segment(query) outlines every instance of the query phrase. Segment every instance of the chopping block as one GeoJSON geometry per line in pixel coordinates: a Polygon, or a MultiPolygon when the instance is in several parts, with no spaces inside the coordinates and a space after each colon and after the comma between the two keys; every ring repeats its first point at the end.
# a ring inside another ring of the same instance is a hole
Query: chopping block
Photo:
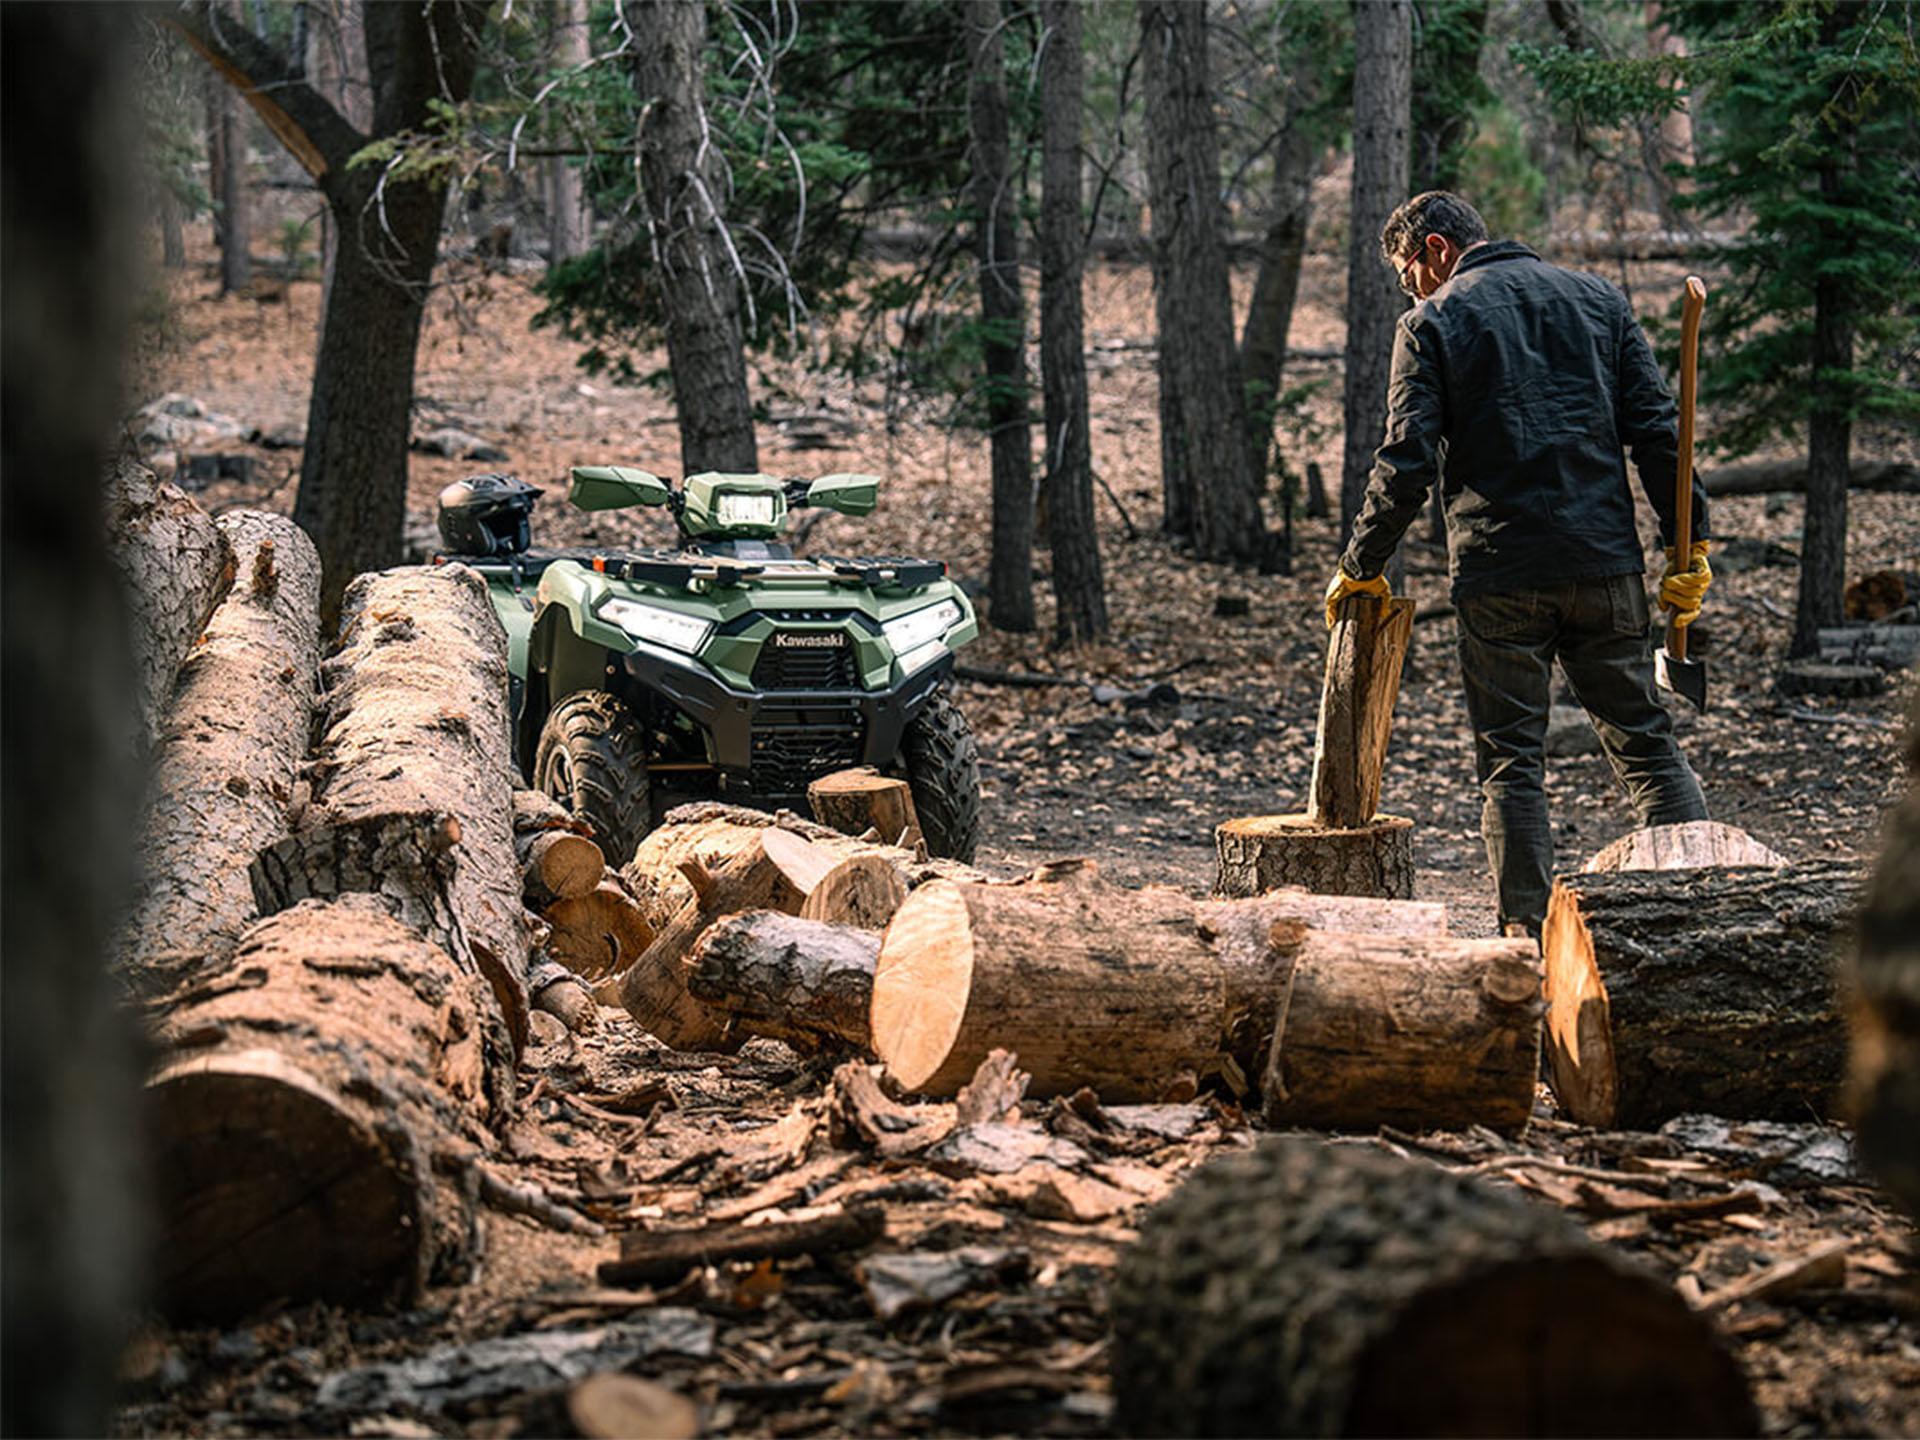
{"type": "Polygon", "coordinates": [[[1304,812],[1232,818],[1216,828],[1216,894],[1238,898],[1288,886],[1321,893],[1411,899],[1415,893],[1411,819],[1378,813],[1381,779],[1402,666],[1411,636],[1414,602],[1356,594],[1341,603],[1330,638],[1308,805],[1304,812]]]}

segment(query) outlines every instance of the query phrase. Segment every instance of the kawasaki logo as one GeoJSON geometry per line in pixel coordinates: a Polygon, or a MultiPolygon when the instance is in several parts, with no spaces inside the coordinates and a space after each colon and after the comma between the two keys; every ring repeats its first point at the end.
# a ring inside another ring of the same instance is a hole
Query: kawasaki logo
{"type": "Polygon", "coordinates": [[[778,648],[841,648],[847,645],[849,637],[843,632],[776,632],[772,638],[774,645],[778,648]]]}

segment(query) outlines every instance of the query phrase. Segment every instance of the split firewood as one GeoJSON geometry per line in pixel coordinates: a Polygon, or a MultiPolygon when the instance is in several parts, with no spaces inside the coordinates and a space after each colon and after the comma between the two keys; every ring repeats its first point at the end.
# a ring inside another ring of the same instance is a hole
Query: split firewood
{"type": "Polygon", "coordinates": [[[375,896],[351,896],[329,903],[306,901],[253,927],[233,952],[151,1011],[159,1056],[148,1089],[159,1294],[170,1315],[228,1322],[272,1302],[319,1301],[361,1307],[416,1304],[426,1285],[461,1278],[476,1254],[474,1155],[485,1140],[482,1123],[499,1119],[511,1105],[513,1080],[502,1023],[485,983],[391,916],[375,896]]]}
{"type": "Polygon", "coordinates": [[[1752,1434],[1759,1424],[1745,1381],[1707,1323],[1656,1274],[1588,1238],[1563,1216],[1518,1195],[1380,1152],[1302,1139],[1277,1139],[1202,1168],[1142,1221],[1137,1243],[1121,1256],[1110,1304],[1115,1429],[1131,1434],[1520,1434],[1577,1428],[1614,1435],[1752,1434]]]}
{"type": "Polygon", "coordinates": [[[514,850],[521,866],[524,904],[539,913],[557,901],[582,898],[592,893],[607,873],[603,851],[556,801],[540,792],[516,790],[513,797],[514,850]]]}
{"type": "Polygon", "coordinates": [[[826,775],[809,784],[807,794],[816,820],[845,835],[860,837],[872,829],[889,845],[924,854],[924,841],[908,783],[903,779],[881,775],[876,769],[863,766],[826,775]]]}
{"type": "Polygon", "coordinates": [[[135,672],[133,697],[139,747],[145,750],[160,740],[178,671],[235,577],[235,558],[228,536],[182,489],[156,480],[152,470],[126,459],[111,467],[106,477],[106,507],[109,550],[125,580],[135,672]]]}
{"type": "Polygon", "coordinates": [[[1735,826],[1709,820],[1637,829],[1604,847],[1582,867],[1584,873],[1738,866],[1761,866],[1777,868],[1788,863],[1787,859],[1735,826]]]}
{"type": "Polygon", "coordinates": [[[1839,1010],[1834,945],[1858,903],[1864,874],[1850,861],[1813,861],[1776,868],[1702,869],[1563,875],[1556,880],[1543,931],[1548,1016],[1546,1049],[1554,1091],[1569,1119],[1598,1127],[1650,1129],[1683,1112],[1781,1120],[1831,1112],[1842,1076],[1846,1040],[1839,1010]]]}
{"type": "Polygon", "coordinates": [[[319,561],[311,541],[289,519],[245,509],[222,516],[216,527],[240,567],[241,577],[215,609],[200,640],[181,667],[153,760],[148,799],[137,844],[144,874],[119,942],[119,964],[138,994],[158,994],[196,968],[226,955],[258,913],[247,869],[257,851],[287,833],[297,771],[309,741],[318,658],[319,561]]]}
{"type": "Polygon", "coordinates": [[[526,971],[528,946],[511,825],[513,787],[507,719],[506,638],[481,578],[463,565],[403,568],[359,577],[346,591],[340,650],[322,666],[324,734],[313,765],[312,796],[292,835],[263,849],[252,866],[253,890],[264,914],[300,901],[359,892],[379,894],[397,917],[453,955],[463,970],[486,977],[519,1045],[527,1026],[526,971]]]}
{"type": "Polygon", "coordinates": [[[706,928],[687,954],[685,984],[694,999],[732,1016],[734,1026],[744,1033],[788,1041],[811,1051],[825,1042],[844,1042],[865,1051],[872,1049],[869,1018],[874,970],[881,937],[871,930],[798,918],[777,911],[757,910],[722,917],[706,928]]]}
{"type": "Polygon", "coordinates": [[[810,1218],[753,1225],[728,1223],[688,1230],[638,1231],[623,1235],[620,1258],[602,1262],[596,1269],[601,1284],[626,1286],[662,1284],[679,1280],[692,1268],[735,1261],[754,1261],[836,1253],[870,1246],[885,1232],[885,1211],[875,1206],[860,1206],[810,1218]]]}
{"type": "Polygon", "coordinates": [[[548,952],[573,972],[589,980],[618,975],[649,948],[655,937],[640,908],[617,873],[608,873],[582,896],[552,900],[540,914],[551,931],[548,952]]]}
{"type": "Polygon", "coordinates": [[[1889,817],[1882,849],[1863,906],[1849,968],[1851,1044],[1846,1107],[1854,1121],[1861,1160],[1913,1214],[1920,1215],[1920,1039],[1920,698],[1916,698],[1906,751],[1910,775],[1909,793],[1889,817]]]}

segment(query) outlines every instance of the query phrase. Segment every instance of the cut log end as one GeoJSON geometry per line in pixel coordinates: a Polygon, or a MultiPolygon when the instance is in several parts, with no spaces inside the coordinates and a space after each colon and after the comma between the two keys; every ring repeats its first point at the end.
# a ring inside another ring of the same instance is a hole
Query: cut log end
{"type": "Polygon", "coordinates": [[[1288,886],[1318,893],[1412,900],[1415,891],[1411,819],[1379,814],[1364,826],[1336,830],[1319,825],[1305,812],[1278,815],[1240,817],[1223,822],[1215,831],[1217,866],[1214,894],[1243,899],[1288,886]]]}
{"type": "Polygon", "coordinates": [[[970,996],[974,955],[969,910],[957,885],[935,880],[913,892],[899,908],[886,932],[876,970],[871,1018],[874,1048],[895,1080],[907,1091],[916,1090],[936,1074],[953,1049],[970,996]]]}

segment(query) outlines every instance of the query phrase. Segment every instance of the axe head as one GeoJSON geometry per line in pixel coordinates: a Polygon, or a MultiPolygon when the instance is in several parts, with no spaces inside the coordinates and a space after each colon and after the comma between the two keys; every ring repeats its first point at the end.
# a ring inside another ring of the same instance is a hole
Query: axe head
{"type": "Polygon", "coordinates": [[[1689,702],[1701,713],[1707,709],[1705,666],[1702,662],[1675,656],[1663,644],[1655,653],[1656,680],[1661,687],[1671,691],[1689,702]]]}

